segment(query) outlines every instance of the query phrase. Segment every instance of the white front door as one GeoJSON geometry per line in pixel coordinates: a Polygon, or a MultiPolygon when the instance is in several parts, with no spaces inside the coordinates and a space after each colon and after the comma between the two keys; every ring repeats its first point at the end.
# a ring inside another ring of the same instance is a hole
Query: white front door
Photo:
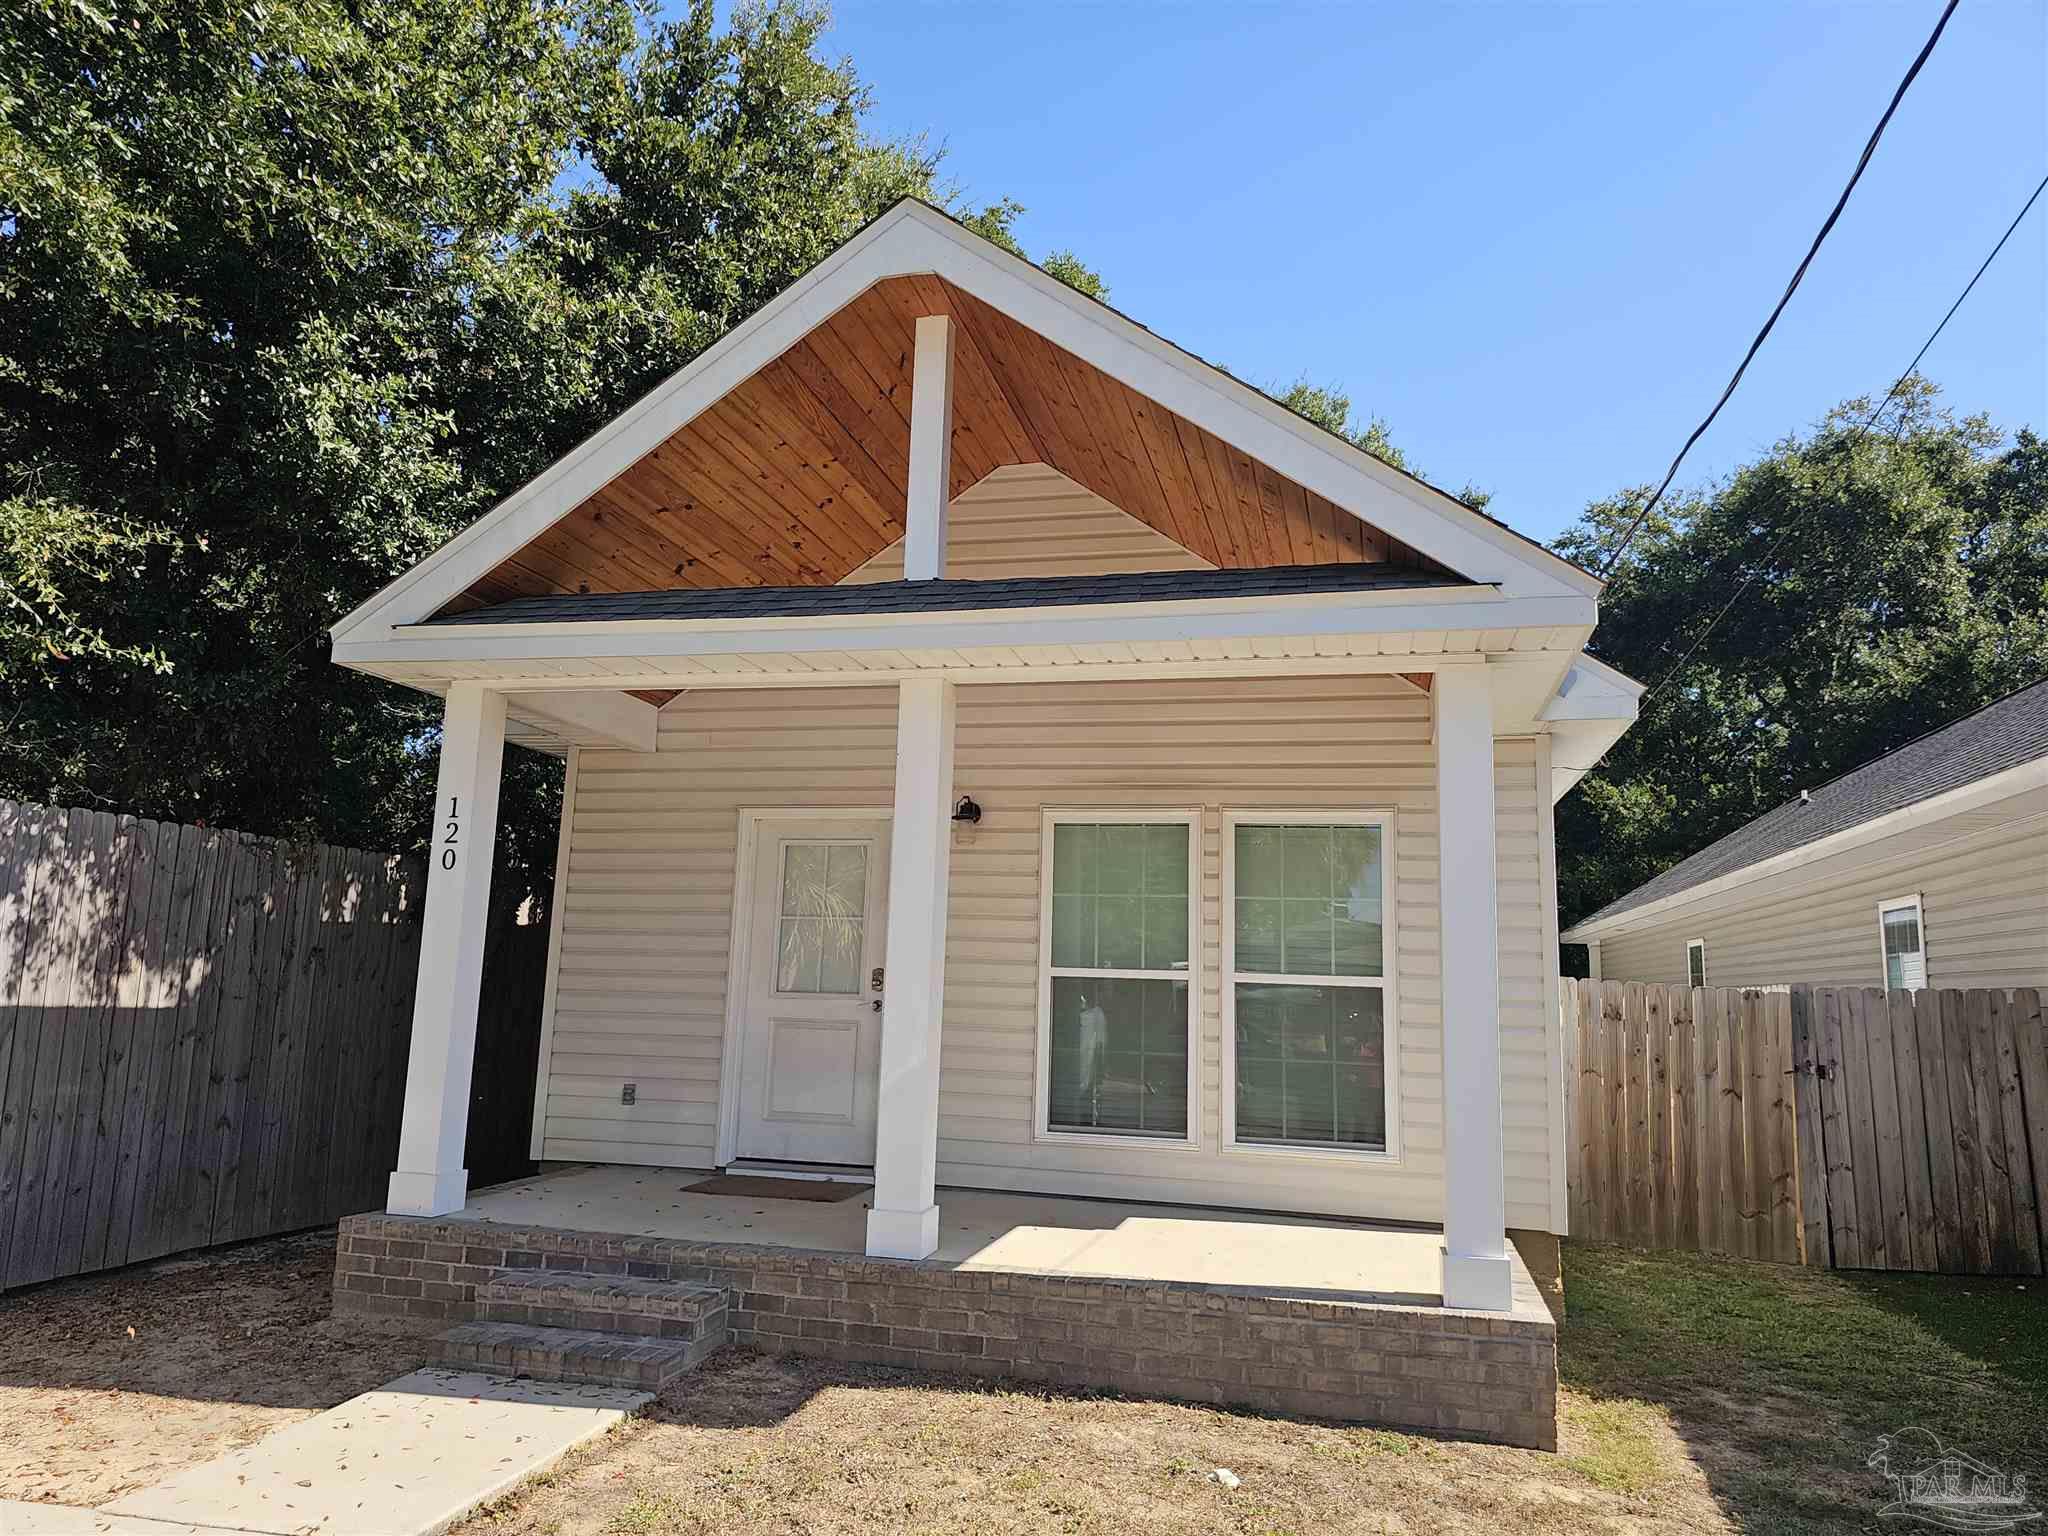
{"type": "Polygon", "coordinates": [[[872,1166],[875,1150],[889,823],[875,819],[765,818],[757,824],[742,1018],[740,1099],[736,1149],[739,1157],[872,1166]]]}

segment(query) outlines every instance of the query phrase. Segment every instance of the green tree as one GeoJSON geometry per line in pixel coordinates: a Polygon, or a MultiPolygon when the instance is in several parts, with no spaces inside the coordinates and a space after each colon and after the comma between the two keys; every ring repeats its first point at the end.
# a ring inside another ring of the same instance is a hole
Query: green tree
{"type": "MultiPolygon", "coordinates": [[[[658,26],[635,0],[316,0],[255,8],[220,0],[24,0],[0,13],[0,794],[378,847],[419,846],[426,834],[436,716],[433,702],[329,665],[324,629],[739,320],[902,194],[934,195],[935,156],[864,130],[869,93],[850,65],[820,55],[825,12],[807,3],[745,4],[721,27],[709,0],[658,26]]],[[[547,885],[560,769],[514,750],[504,798],[506,900],[547,885]]],[[[1100,281],[1070,258],[1060,274],[1099,293],[1100,281]]],[[[1008,232],[1014,204],[980,213],[1008,232]]]]}
{"type": "MultiPolygon", "coordinates": [[[[1629,545],[1606,594],[1593,651],[1651,686],[1638,724],[1559,807],[1560,908],[1567,924],[1781,802],[2048,672],[2048,453],[2030,430],[2007,436],[1981,416],[1959,418],[1941,407],[1933,385],[1915,378],[1866,433],[1872,401],[1850,401],[1716,487],[1666,503],[1629,545]]],[[[1603,569],[1648,494],[1642,488],[1594,505],[1554,546],[1589,568],[1603,569]]]]}

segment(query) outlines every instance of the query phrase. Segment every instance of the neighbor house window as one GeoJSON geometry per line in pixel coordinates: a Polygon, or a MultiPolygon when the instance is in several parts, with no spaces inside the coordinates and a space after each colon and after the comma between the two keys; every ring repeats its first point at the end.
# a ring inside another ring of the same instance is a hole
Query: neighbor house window
{"type": "Polygon", "coordinates": [[[1918,894],[1879,903],[1880,935],[1886,990],[1919,990],[1926,986],[1923,908],[1918,894]]]}
{"type": "Polygon", "coordinates": [[[1391,985],[1390,818],[1383,815],[1300,814],[1228,816],[1225,904],[1230,1125],[1235,1146],[1380,1153],[1391,1151],[1393,1066],[1391,985]]]}
{"type": "Polygon", "coordinates": [[[1049,1133],[1185,1140],[1189,1137],[1191,992],[1195,905],[1190,892],[1199,816],[1186,812],[1049,813],[1045,832],[1044,973],[1042,977],[1044,1128],[1049,1133]]]}
{"type": "Polygon", "coordinates": [[[1706,946],[1703,938],[1688,939],[1686,946],[1688,985],[1695,988],[1703,988],[1707,985],[1706,956],[1706,946]]]}

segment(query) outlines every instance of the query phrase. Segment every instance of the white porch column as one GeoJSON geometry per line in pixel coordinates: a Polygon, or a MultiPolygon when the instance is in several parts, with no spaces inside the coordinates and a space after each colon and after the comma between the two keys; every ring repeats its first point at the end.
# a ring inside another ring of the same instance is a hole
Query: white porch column
{"type": "Polygon", "coordinates": [[[1511,1267],[1506,1251],[1500,1058],[1494,766],[1491,695],[1486,667],[1440,669],[1435,676],[1445,1120],[1445,1238],[1441,1285],[1446,1307],[1505,1309],[1511,1305],[1511,1267]]]}
{"type": "Polygon", "coordinates": [[[916,321],[910,425],[905,547],[905,579],[914,580],[942,579],[946,572],[947,528],[953,381],[951,317],[924,316],[916,321]]]}
{"type": "Polygon", "coordinates": [[[469,682],[452,683],[445,706],[435,812],[398,1161],[390,1180],[387,1210],[393,1214],[433,1216],[460,1210],[466,1199],[464,1152],[506,721],[505,696],[469,682]]]}
{"type": "Polygon", "coordinates": [[[1603,980],[1601,949],[1601,941],[1596,939],[1587,941],[1585,946],[1588,954],[1588,978],[1595,981],[1603,980]]]}
{"type": "Polygon", "coordinates": [[[874,1202],[868,1218],[866,1250],[869,1255],[911,1259],[929,1256],[937,1248],[939,1211],[935,1201],[936,1142],[953,784],[955,698],[951,681],[915,678],[900,682],[880,1062],[874,1202]]]}

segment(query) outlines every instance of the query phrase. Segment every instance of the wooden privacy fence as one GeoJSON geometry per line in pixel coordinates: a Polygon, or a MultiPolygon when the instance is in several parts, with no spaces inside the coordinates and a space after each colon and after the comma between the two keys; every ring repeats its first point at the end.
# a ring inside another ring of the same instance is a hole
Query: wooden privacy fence
{"type": "MultiPolygon", "coordinates": [[[[418,955],[419,867],[387,855],[342,847],[299,846],[231,831],[0,801],[0,1289],[198,1247],[315,1225],[382,1204],[397,1147],[418,955]]],[[[544,927],[490,945],[481,1015],[479,1084],[494,1102],[487,1124],[518,1121],[518,1166],[471,1161],[473,1183],[523,1170],[540,996],[534,952],[546,948],[544,927]],[[517,1104],[518,1068],[493,1063],[495,1051],[523,1057],[526,1100],[517,1104]]]]}
{"type": "Polygon", "coordinates": [[[1567,980],[1563,989],[1571,1232],[1590,1239],[1844,1268],[1890,1268],[1956,1273],[2042,1273],[2048,1181],[2048,1065],[2039,995],[2031,990],[1883,992],[1872,989],[1721,989],[1567,980]]]}

